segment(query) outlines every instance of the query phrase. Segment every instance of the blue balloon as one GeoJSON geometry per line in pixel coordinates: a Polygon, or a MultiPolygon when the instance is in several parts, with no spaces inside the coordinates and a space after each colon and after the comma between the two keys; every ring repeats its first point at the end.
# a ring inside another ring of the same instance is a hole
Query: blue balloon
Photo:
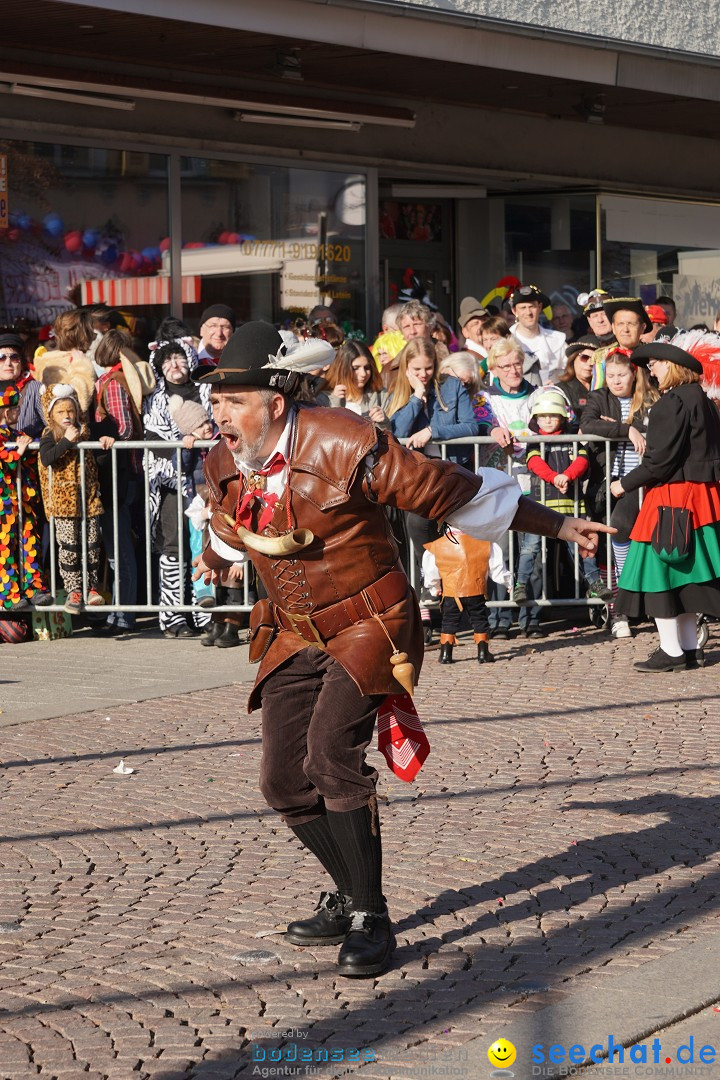
{"type": "Polygon", "coordinates": [[[83,233],[82,240],[83,246],[88,249],[96,247],[99,239],[99,234],[97,230],[93,229],[86,229],[83,233]]]}
{"type": "Polygon", "coordinates": [[[102,262],[107,265],[113,264],[118,259],[118,248],[114,245],[110,245],[101,253],[100,257],[102,262]]]}
{"type": "Polygon", "coordinates": [[[58,237],[64,234],[65,228],[62,218],[58,214],[53,212],[46,215],[43,220],[43,224],[46,231],[53,237],[58,237]]]}
{"type": "Polygon", "coordinates": [[[16,220],[17,227],[24,231],[26,231],[32,227],[32,219],[30,215],[22,211],[18,213],[16,220]]]}

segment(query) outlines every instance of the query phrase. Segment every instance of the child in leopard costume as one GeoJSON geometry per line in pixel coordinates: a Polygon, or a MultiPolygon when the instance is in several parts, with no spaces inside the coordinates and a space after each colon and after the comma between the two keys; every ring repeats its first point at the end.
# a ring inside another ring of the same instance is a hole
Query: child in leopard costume
{"type": "MultiPolygon", "coordinates": [[[[84,460],[85,478],[84,493],[81,480],[81,459],[75,444],[89,438],[86,419],[82,413],[76,390],[69,384],[58,383],[45,390],[41,398],[46,424],[39,446],[41,489],[47,516],[54,521],[60,571],[67,593],[65,608],[69,613],[78,613],[83,608],[82,521],[86,519],[87,573],[87,605],[93,606],[103,605],[104,599],[98,590],[101,547],[100,518],[103,508],[100,500],[98,474],[94,454],[87,452],[84,460]]],[[[114,440],[105,438],[110,446],[114,440]]]]}

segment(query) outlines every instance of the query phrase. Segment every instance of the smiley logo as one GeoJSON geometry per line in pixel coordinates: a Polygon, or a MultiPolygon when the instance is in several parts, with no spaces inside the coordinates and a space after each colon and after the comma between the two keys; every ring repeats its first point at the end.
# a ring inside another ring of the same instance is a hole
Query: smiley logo
{"type": "Polygon", "coordinates": [[[500,1068],[508,1067],[512,1065],[516,1058],[516,1049],[514,1045],[506,1039],[500,1038],[491,1045],[488,1050],[488,1058],[492,1066],[500,1068]]]}

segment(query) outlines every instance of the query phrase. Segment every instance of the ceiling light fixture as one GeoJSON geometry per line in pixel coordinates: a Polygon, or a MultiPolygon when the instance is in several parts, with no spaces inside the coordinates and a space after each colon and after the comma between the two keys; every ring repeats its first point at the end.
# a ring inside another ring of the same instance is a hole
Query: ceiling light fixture
{"type": "Polygon", "coordinates": [[[443,198],[469,198],[474,199],[487,197],[487,188],[479,185],[470,185],[434,184],[405,182],[407,183],[391,183],[391,194],[393,198],[418,198],[422,199],[443,198]]]}
{"type": "Polygon", "coordinates": [[[272,113],[254,113],[242,111],[237,111],[234,115],[234,119],[239,122],[244,122],[294,127],[313,128],[325,130],[351,131],[356,132],[361,129],[362,123],[356,120],[332,118],[320,116],[300,116],[272,113]]]}
{"type": "Polygon", "coordinates": [[[127,111],[134,111],[136,103],[132,100],[58,90],[37,85],[11,83],[2,87],[3,91],[15,96],[55,100],[71,103],[127,111]]]}

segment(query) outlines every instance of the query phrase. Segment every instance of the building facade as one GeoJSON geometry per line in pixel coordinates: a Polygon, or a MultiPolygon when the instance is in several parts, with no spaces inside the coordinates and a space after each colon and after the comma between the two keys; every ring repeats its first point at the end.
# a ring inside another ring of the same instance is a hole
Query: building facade
{"type": "Polygon", "coordinates": [[[715,4],[695,13],[690,27],[676,6],[637,0],[587,6],[563,0],[490,5],[486,0],[264,0],[207,0],[201,7],[177,0],[78,3],[61,0],[5,0],[7,36],[0,50],[0,210],[0,318],[48,322],[72,298],[106,301],[157,317],[171,309],[192,323],[209,300],[231,303],[240,317],[291,321],[318,303],[330,304],[349,330],[373,332],[381,307],[416,286],[453,322],[462,295],[487,296],[505,275],[541,284],[553,299],[573,303],[578,292],[598,284],[617,292],[676,295],[684,324],[710,320],[720,303],[720,153],[714,133],[720,113],[720,49],[711,27],[715,4]]]}

